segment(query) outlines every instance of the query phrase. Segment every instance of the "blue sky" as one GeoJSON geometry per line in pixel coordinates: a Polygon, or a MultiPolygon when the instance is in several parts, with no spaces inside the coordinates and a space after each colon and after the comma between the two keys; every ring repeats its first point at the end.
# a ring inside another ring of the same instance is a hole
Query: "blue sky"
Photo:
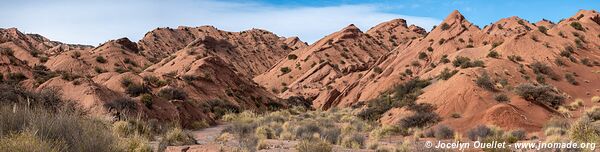
{"type": "Polygon", "coordinates": [[[263,0],[228,0],[224,1],[208,0],[174,0],[170,1],[154,0],[87,0],[83,1],[71,0],[3,0],[0,10],[0,28],[16,27],[26,33],[37,33],[54,40],[70,43],[97,45],[111,39],[127,37],[133,40],[138,40],[147,32],[157,27],[165,27],[213,25],[220,29],[231,31],[240,31],[252,28],[259,28],[271,31],[281,36],[299,36],[303,41],[313,42],[350,24],[355,24],[364,31],[379,23],[396,18],[404,18],[411,24],[415,24],[428,29],[437,24],[456,8],[470,21],[482,27],[505,17],[516,16],[535,22],[544,18],[555,21],[572,16],[580,9],[591,9],[600,10],[600,2],[593,0],[520,0],[404,0],[400,1],[384,0],[380,1],[368,0],[309,0],[287,1],[263,0]]]}

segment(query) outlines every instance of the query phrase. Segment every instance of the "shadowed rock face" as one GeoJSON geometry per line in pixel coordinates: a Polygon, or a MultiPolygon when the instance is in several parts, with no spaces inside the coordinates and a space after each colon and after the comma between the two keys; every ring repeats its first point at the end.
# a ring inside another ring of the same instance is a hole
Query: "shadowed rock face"
{"type": "MultiPolygon", "coordinates": [[[[338,107],[360,107],[400,84],[415,78],[431,79],[431,85],[425,87],[416,102],[434,104],[445,123],[460,132],[481,124],[491,124],[508,129],[522,128],[531,132],[538,131],[548,119],[556,115],[556,110],[528,101],[515,93],[513,88],[524,83],[542,83],[550,85],[555,92],[566,97],[566,104],[577,98],[585,99],[584,106],[589,107],[598,104],[587,101],[590,97],[600,95],[598,68],[600,64],[600,15],[595,11],[582,10],[572,17],[557,23],[543,20],[534,24],[518,17],[508,17],[481,28],[471,23],[458,11],[453,12],[430,32],[414,25],[408,25],[404,19],[394,19],[375,26],[365,32],[352,24],[309,45],[296,37],[284,38],[264,30],[255,29],[239,32],[223,31],[211,26],[167,28],[158,28],[149,32],[137,43],[125,38],[109,41],[97,47],[67,44],[51,41],[39,35],[23,34],[15,29],[0,29],[0,48],[9,49],[14,53],[3,53],[0,59],[0,73],[22,73],[27,79],[20,83],[31,89],[40,89],[52,87],[61,88],[66,98],[78,100],[80,104],[98,114],[106,114],[101,105],[123,96],[129,96],[128,87],[122,85],[122,79],[130,79],[137,84],[143,84],[149,87],[145,93],[153,97],[156,101],[153,106],[138,105],[145,117],[162,120],[179,119],[185,127],[196,121],[205,120],[212,124],[217,114],[212,107],[225,105],[234,108],[263,111],[271,107],[286,107],[290,105],[282,99],[312,99],[313,107],[323,109],[338,107]],[[45,80],[36,79],[35,65],[44,65],[52,72],[62,73],[45,80]],[[184,99],[168,99],[159,95],[162,89],[177,89],[186,94],[184,99]],[[490,76],[493,91],[483,89],[476,81],[485,74],[490,76]],[[509,98],[509,102],[499,103],[494,96],[499,94],[504,94],[509,98]],[[469,58],[468,63],[452,62],[463,57],[469,58]],[[449,71],[455,71],[453,75],[440,78],[449,71]],[[544,65],[544,72],[540,72],[540,64],[544,65]],[[460,114],[461,118],[451,118],[456,114],[460,114]],[[484,65],[473,66],[475,61],[484,65]]],[[[406,114],[406,110],[394,108],[387,112],[380,122],[393,124],[406,114]]]]}

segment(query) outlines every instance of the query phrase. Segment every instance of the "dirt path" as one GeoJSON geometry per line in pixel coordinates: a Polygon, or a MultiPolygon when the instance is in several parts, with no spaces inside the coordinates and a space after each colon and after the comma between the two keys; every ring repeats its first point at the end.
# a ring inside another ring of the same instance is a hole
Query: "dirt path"
{"type": "Polygon", "coordinates": [[[193,137],[197,142],[197,144],[201,144],[199,145],[206,144],[212,142],[219,136],[222,131],[223,130],[229,126],[229,124],[219,124],[219,125],[195,131],[192,131],[191,133],[193,137]]]}

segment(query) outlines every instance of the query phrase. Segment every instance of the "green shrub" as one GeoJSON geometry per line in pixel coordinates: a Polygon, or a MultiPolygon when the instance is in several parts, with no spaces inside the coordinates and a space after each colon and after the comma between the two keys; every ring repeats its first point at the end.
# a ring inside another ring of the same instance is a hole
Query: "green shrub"
{"type": "Polygon", "coordinates": [[[289,54],[287,57],[288,60],[293,60],[297,59],[297,56],[294,54],[289,54]]]}
{"type": "Polygon", "coordinates": [[[547,32],[548,29],[544,26],[538,26],[538,30],[542,33],[546,35],[548,35],[547,32]]]}
{"type": "Polygon", "coordinates": [[[95,68],[94,66],[94,71],[99,74],[107,72],[108,71],[106,71],[100,67],[96,66],[95,68]]]}
{"type": "Polygon", "coordinates": [[[102,56],[98,56],[94,59],[99,63],[107,63],[107,60],[102,56]]]}
{"type": "Polygon", "coordinates": [[[492,129],[484,125],[480,125],[476,127],[469,130],[467,133],[468,138],[473,141],[480,140],[489,136],[493,135],[492,129]]]}
{"type": "Polygon", "coordinates": [[[518,62],[523,61],[522,57],[517,55],[511,55],[507,57],[509,58],[508,59],[513,62],[517,63],[518,62]]]}
{"type": "Polygon", "coordinates": [[[180,128],[173,128],[164,134],[161,141],[160,140],[160,145],[177,146],[188,145],[197,143],[195,141],[188,132],[180,128]]]}
{"type": "Polygon", "coordinates": [[[484,72],[481,77],[477,77],[476,82],[477,85],[482,88],[489,91],[496,91],[495,84],[488,74],[484,72]]]}
{"type": "Polygon", "coordinates": [[[445,23],[444,22],[441,26],[441,30],[443,30],[444,31],[449,29],[450,28],[449,24],[445,23]]]}
{"type": "Polygon", "coordinates": [[[119,67],[115,67],[114,70],[115,72],[119,73],[123,73],[128,72],[128,70],[123,68],[124,67],[117,66],[119,67]]]}
{"type": "Polygon", "coordinates": [[[574,74],[570,73],[566,73],[565,76],[565,78],[570,84],[575,85],[579,85],[579,84],[575,78],[574,74]]]}
{"type": "Polygon", "coordinates": [[[445,44],[443,43],[447,40],[443,38],[442,38],[438,41],[439,45],[445,44]]]}
{"type": "Polygon", "coordinates": [[[554,63],[559,66],[566,66],[566,64],[564,60],[560,58],[556,58],[554,63]]]}
{"type": "Polygon", "coordinates": [[[205,110],[210,112],[213,113],[215,118],[218,119],[219,119],[224,115],[228,113],[237,113],[241,112],[242,109],[238,106],[231,102],[227,100],[215,99],[211,99],[213,100],[208,100],[202,105],[205,110]]]}
{"type": "Polygon", "coordinates": [[[416,99],[421,93],[421,89],[429,85],[431,83],[427,80],[421,80],[418,78],[416,78],[396,86],[385,95],[381,95],[381,96],[368,102],[367,108],[362,111],[358,113],[358,117],[362,118],[364,120],[369,120],[373,121],[379,119],[381,115],[390,109],[396,107],[400,108],[401,107],[413,104],[416,99]],[[393,95],[393,97],[390,96],[393,95]]]}
{"type": "Polygon", "coordinates": [[[82,54],[78,51],[73,51],[72,55],[70,56],[73,58],[78,59],[81,55],[82,54]]]}
{"type": "Polygon", "coordinates": [[[181,77],[186,83],[191,84],[195,81],[198,80],[198,77],[193,75],[185,74],[187,75],[184,75],[181,77]]]}
{"type": "Polygon", "coordinates": [[[413,115],[404,118],[400,120],[399,125],[403,128],[411,128],[420,127],[420,128],[432,125],[440,121],[441,119],[438,114],[432,111],[428,111],[430,112],[417,112],[413,115]]]}
{"type": "Polygon", "coordinates": [[[130,95],[134,97],[136,97],[142,94],[146,93],[150,93],[151,90],[150,89],[147,85],[141,84],[131,83],[133,84],[129,84],[125,89],[125,93],[130,95]]]}
{"type": "Polygon", "coordinates": [[[26,148],[25,151],[34,151],[38,149],[43,150],[56,151],[54,150],[63,151],[120,151],[116,145],[116,137],[114,137],[104,122],[95,119],[82,117],[78,114],[69,112],[61,111],[56,112],[39,109],[33,109],[21,108],[14,114],[13,109],[1,105],[0,110],[0,151],[11,151],[26,148]],[[34,133],[29,132],[34,131],[34,133]],[[9,148],[9,150],[4,149],[9,148]]]}
{"type": "Polygon", "coordinates": [[[578,22],[573,22],[569,24],[571,25],[570,26],[577,30],[584,31],[584,27],[578,22]]]}
{"type": "Polygon", "coordinates": [[[187,98],[187,94],[183,91],[179,89],[172,87],[166,87],[159,90],[158,96],[169,100],[184,100],[187,98]]]}
{"type": "Polygon", "coordinates": [[[419,54],[418,58],[422,60],[426,59],[428,56],[425,52],[419,52],[419,54]]]}
{"type": "Polygon", "coordinates": [[[0,151],[4,151],[25,152],[29,151],[34,152],[57,152],[61,151],[59,145],[54,143],[42,140],[37,137],[32,133],[28,132],[22,132],[24,133],[14,134],[1,138],[0,139],[0,151]]]}
{"type": "Polygon", "coordinates": [[[490,51],[487,55],[487,57],[494,58],[499,58],[500,56],[500,54],[494,50],[490,51]]]}
{"type": "Polygon", "coordinates": [[[494,99],[499,102],[505,102],[510,100],[510,98],[505,94],[496,94],[495,96],[494,94],[494,99]]]}
{"type": "Polygon", "coordinates": [[[152,109],[153,102],[153,98],[151,94],[149,94],[145,93],[147,94],[142,94],[140,98],[140,100],[144,105],[145,106],[150,109],[152,109]]]}
{"type": "Polygon", "coordinates": [[[453,65],[456,67],[464,67],[461,65],[467,65],[469,64],[471,59],[467,57],[457,56],[453,62],[452,60],[453,65]]]}
{"type": "Polygon", "coordinates": [[[457,70],[453,70],[451,71],[447,68],[446,68],[438,75],[438,79],[447,80],[457,73],[459,71],[457,70]]]}
{"type": "Polygon", "coordinates": [[[0,48],[0,53],[1,55],[14,56],[14,51],[12,49],[8,48],[0,48]]]}
{"type": "Polygon", "coordinates": [[[524,140],[526,138],[527,134],[525,130],[521,129],[516,129],[518,130],[514,130],[510,132],[510,136],[514,137],[518,140],[524,140]]]}
{"type": "Polygon", "coordinates": [[[581,63],[589,67],[593,67],[594,66],[590,60],[589,58],[583,58],[585,59],[581,59],[581,63]]]}
{"type": "Polygon", "coordinates": [[[299,152],[330,152],[333,150],[332,145],[324,141],[317,139],[312,139],[308,140],[303,140],[296,144],[295,149],[299,152]]]}
{"type": "Polygon", "coordinates": [[[291,70],[289,67],[282,67],[283,68],[280,68],[281,73],[282,71],[282,75],[284,75],[292,71],[291,70]]]}
{"type": "Polygon", "coordinates": [[[20,82],[24,80],[28,79],[24,74],[19,72],[14,73],[10,72],[12,73],[8,73],[6,76],[7,81],[18,82],[20,82]]]}
{"type": "Polygon", "coordinates": [[[137,106],[136,102],[132,99],[127,97],[122,97],[114,100],[105,104],[104,107],[110,111],[114,111],[118,113],[117,117],[120,118],[126,118],[124,117],[128,114],[137,112],[137,106]]]}
{"type": "Polygon", "coordinates": [[[365,140],[366,140],[364,136],[356,134],[353,134],[343,138],[342,141],[341,145],[346,148],[359,149],[363,149],[365,145],[365,140]]]}
{"type": "Polygon", "coordinates": [[[138,135],[128,138],[125,138],[121,139],[119,143],[124,151],[133,152],[151,152],[153,151],[148,140],[144,137],[142,137],[138,135]]]}
{"type": "Polygon", "coordinates": [[[377,66],[373,68],[373,70],[374,72],[379,74],[383,72],[383,69],[379,67],[377,67],[377,66]]]}
{"type": "Polygon", "coordinates": [[[454,137],[454,130],[451,128],[447,126],[443,125],[439,125],[435,130],[434,135],[436,138],[437,139],[450,139],[454,137]]]}
{"type": "Polygon", "coordinates": [[[235,139],[237,139],[240,148],[247,150],[253,150],[257,147],[259,139],[255,136],[255,130],[257,126],[255,123],[237,122],[236,121],[222,131],[228,133],[229,133],[235,136],[235,139]]]}
{"type": "Polygon", "coordinates": [[[563,96],[558,92],[554,90],[552,86],[546,85],[539,85],[537,86],[530,83],[525,83],[516,87],[516,93],[524,99],[528,101],[540,104],[546,105],[553,108],[558,108],[558,106],[564,103],[565,97],[563,96]]]}
{"type": "Polygon", "coordinates": [[[534,73],[539,74],[543,74],[548,76],[552,79],[555,80],[560,80],[560,78],[550,67],[543,63],[539,62],[535,62],[530,65],[534,73]]]}

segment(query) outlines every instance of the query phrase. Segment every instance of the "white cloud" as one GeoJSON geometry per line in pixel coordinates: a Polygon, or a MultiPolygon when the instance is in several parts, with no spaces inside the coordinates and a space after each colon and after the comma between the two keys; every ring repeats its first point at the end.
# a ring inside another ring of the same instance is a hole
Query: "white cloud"
{"type": "Polygon", "coordinates": [[[7,6],[0,6],[0,25],[7,27],[16,27],[27,33],[38,33],[55,40],[71,43],[96,44],[120,37],[128,37],[133,40],[138,40],[147,32],[157,27],[176,27],[180,25],[191,26],[212,25],[220,29],[231,31],[240,31],[252,28],[259,28],[268,30],[281,36],[299,36],[303,41],[313,42],[350,24],[354,24],[363,30],[367,30],[376,24],[396,18],[405,18],[409,24],[415,24],[428,29],[440,22],[440,20],[432,18],[401,15],[383,12],[385,6],[369,5],[346,5],[323,7],[290,7],[274,6],[258,3],[237,2],[197,1],[182,0],[178,1],[136,1],[66,1],[42,3],[29,3],[17,2],[7,6]]]}

